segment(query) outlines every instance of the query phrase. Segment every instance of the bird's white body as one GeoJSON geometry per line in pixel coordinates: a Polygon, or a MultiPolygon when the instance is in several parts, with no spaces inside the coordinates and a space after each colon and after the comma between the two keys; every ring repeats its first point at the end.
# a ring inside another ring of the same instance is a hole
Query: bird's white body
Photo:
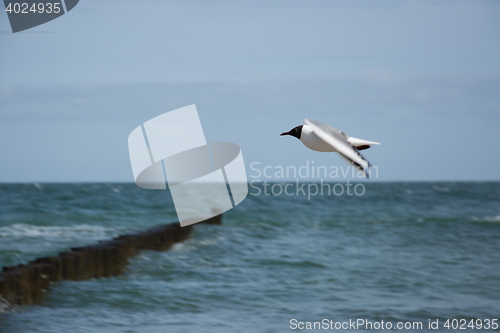
{"type": "Polygon", "coordinates": [[[338,130],[328,125],[309,119],[305,119],[305,124],[297,127],[288,132],[283,133],[280,135],[292,135],[298,138],[307,147],[312,150],[322,152],[336,152],[349,163],[360,171],[364,173],[367,178],[369,176],[367,171],[371,165],[359,152],[359,150],[367,149],[372,145],[379,145],[379,143],[360,139],[347,136],[344,132],[338,130]]]}
{"type": "MultiPolygon", "coordinates": [[[[326,152],[339,152],[333,146],[317,136],[310,125],[303,125],[300,140],[304,145],[310,149],[315,151],[326,152]]],[[[345,133],[341,132],[341,133],[354,148],[366,145],[379,145],[380,143],[369,141],[347,136],[345,133]]]]}
{"type": "Polygon", "coordinates": [[[338,152],[334,147],[323,140],[316,135],[310,125],[303,125],[300,140],[305,146],[312,150],[322,152],[338,152]]]}

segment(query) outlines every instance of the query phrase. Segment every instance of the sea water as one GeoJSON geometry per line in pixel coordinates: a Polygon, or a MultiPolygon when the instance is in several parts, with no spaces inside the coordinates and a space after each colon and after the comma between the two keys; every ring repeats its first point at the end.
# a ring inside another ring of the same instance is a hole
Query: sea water
{"type": "MultiPolygon", "coordinates": [[[[52,285],[38,305],[0,309],[0,332],[72,332],[279,332],[298,331],[316,323],[331,331],[358,320],[373,325],[357,327],[377,331],[375,323],[422,323],[422,327],[412,331],[428,332],[430,323],[439,322],[439,331],[453,331],[452,320],[477,323],[500,318],[500,182],[431,182],[395,183],[366,182],[363,195],[309,195],[296,191],[296,184],[288,188],[290,195],[266,192],[260,184],[261,194],[253,187],[244,202],[224,215],[222,225],[197,225],[189,239],[165,252],[143,251],[131,260],[123,276],[83,281],[62,281],[52,285]],[[450,329],[443,327],[449,318],[450,329]]],[[[176,221],[176,213],[167,191],[148,191],[131,184],[4,184],[0,185],[0,266],[25,263],[38,257],[54,255],[71,247],[90,244],[125,233],[176,221]]],[[[484,324],[481,329],[464,326],[470,331],[493,331],[484,324]]]]}

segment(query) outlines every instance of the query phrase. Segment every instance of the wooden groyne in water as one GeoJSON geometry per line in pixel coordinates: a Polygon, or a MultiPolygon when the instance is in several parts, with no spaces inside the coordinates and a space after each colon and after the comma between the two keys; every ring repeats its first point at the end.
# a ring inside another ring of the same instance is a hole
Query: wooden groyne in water
{"type": "MultiPolygon", "coordinates": [[[[110,240],[101,241],[92,245],[72,248],[68,251],[61,252],[56,256],[40,258],[32,261],[25,265],[5,266],[0,274],[0,297],[12,305],[30,305],[38,302],[52,283],[63,280],[71,280],[75,281],[96,278],[105,278],[123,274],[129,258],[135,255],[141,250],[149,250],[162,251],[166,250],[176,243],[187,239],[192,231],[193,225],[182,227],[178,222],[153,228],[141,232],[121,235],[110,240]]],[[[222,213],[200,223],[217,224],[222,224],[222,213]]]]}

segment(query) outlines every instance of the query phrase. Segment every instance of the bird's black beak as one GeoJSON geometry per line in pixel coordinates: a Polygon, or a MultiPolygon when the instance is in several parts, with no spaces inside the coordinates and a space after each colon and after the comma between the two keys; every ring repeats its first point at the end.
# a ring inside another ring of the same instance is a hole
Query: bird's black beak
{"type": "Polygon", "coordinates": [[[290,132],[284,132],[280,134],[280,136],[289,135],[290,135],[290,132]]]}

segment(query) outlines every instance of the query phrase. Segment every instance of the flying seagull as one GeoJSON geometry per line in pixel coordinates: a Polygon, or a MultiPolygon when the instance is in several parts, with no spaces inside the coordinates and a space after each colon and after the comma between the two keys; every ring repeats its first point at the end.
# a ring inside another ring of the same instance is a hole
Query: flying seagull
{"type": "Polygon", "coordinates": [[[379,145],[380,143],[369,141],[347,136],[345,133],[323,123],[305,118],[305,125],[298,126],[287,132],[282,133],[281,136],[290,135],[298,138],[307,147],[314,151],[327,152],[336,152],[350,164],[360,170],[368,179],[369,177],[367,170],[371,165],[359,152],[359,150],[369,149],[371,145],[379,145]]]}

